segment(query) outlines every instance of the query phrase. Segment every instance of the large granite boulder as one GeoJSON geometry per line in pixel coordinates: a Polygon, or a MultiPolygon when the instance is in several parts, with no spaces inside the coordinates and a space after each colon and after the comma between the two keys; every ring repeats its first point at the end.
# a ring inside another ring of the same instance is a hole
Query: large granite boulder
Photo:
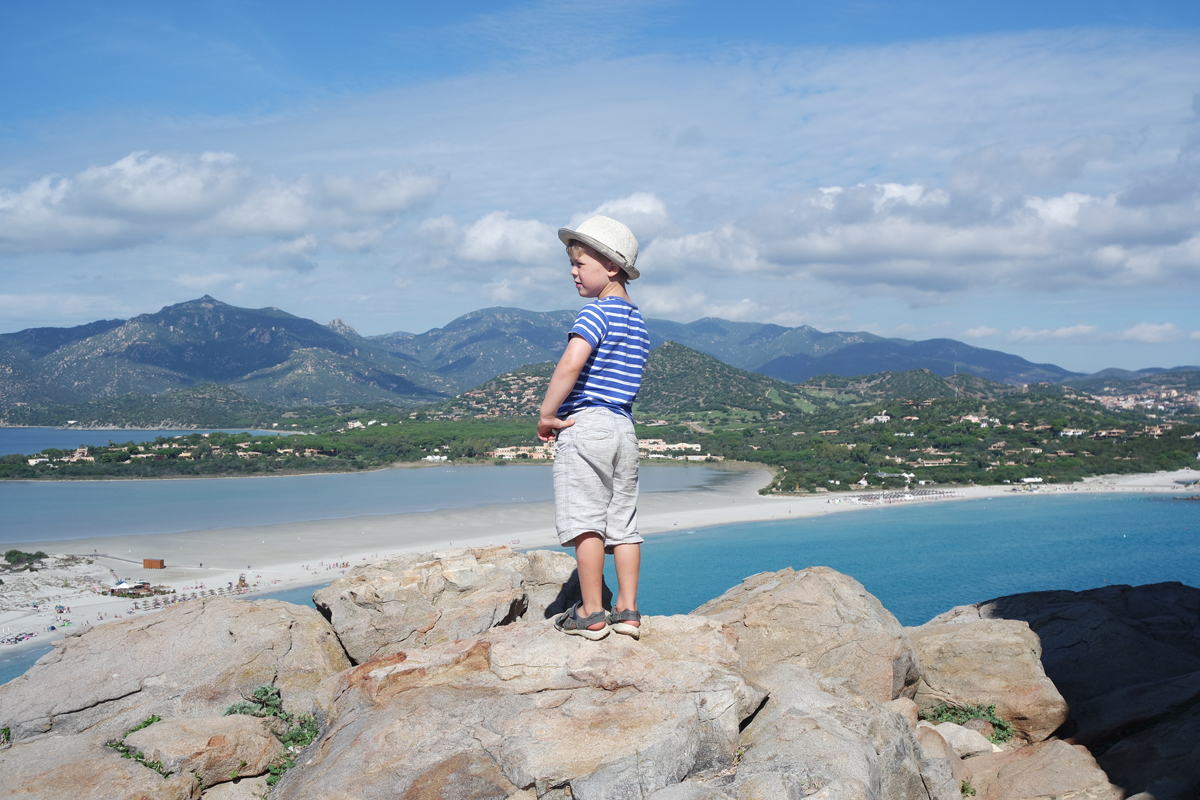
{"type": "Polygon", "coordinates": [[[742,800],[763,800],[812,796],[854,800],[960,800],[959,784],[954,780],[950,759],[940,752],[927,759],[905,718],[865,698],[849,693],[840,698],[822,689],[814,675],[796,664],[779,664],[753,675],[755,681],[769,691],[769,699],[746,728],[740,741],[744,749],[729,796],[742,800]]]}
{"type": "Polygon", "coordinates": [[[0,750],[0,797],[28,800],[193,800],[200,797],[200,785],[191,774],[176,774],[166,777],[132,759],[123,758],[120,753],[105,745],[104,737],[85,735],[47,735],[20,742],[0,750]]]}
{"type": "Polygon", "coordinates": [[[976,790],[979,800],[1123,800],[1125,794],[1120,787],[1110,783],[1105,773],[1084,746],[1073,746],[1061,740],[1051,739],[1038,744],[975,757],[963,762],[970,774],[969,782],[976,790]]]}
{"type": "Polygon", "coordinates": [[[1013,725],[1015,732],[1028,742],[1043,741],[1069,718],[1067,704],[1045,672],[1041,662],[1042,648],[1038,637],[1023,620],[982,619],[976,606],[957,607],[919,627],[907,629],[921,665],[921,678],[915,699],[922,711],[943,704],[958,706],[996,704],[996,714],[1013,725]]]}
{"type": "Polygon", "coordinates": [[[124,738],[125,745],[141,752],[148,761],[161,763],[167,771],[176,774],[197,774],[205,787],[231,781],[240,776],[250,777],[265,774],[267,766],[280,760],[285,750],[266,719],[240,715],[204,718],[174,718],[156,723],[131,733],[124,738]]]}
{"type": "Polygon", "coordinates": [[[903,627],[860,582],[826,567],[812,567],[798,572],[790,568],[773,573],[759,573],[691,612],[721,621],[731,627],[738,637],[738,651],[748,672],[757,672],[776,664],[789,663],[806,667],[828,678],[842,679],[849,690],[881,703],[903,696],[913,698],[920,675],[916,653],[903,627]]]}
{"type": "Polygon", "coordinates": [[[546,622],[517,622],[456,642],[406,650],[353,668],[330,683],[333,709],[326,734],[303,753],[272,795],[275,800],[323,800],[330,797],[381,798],[430,797],[478,800],[509,797],[522,790],[550,800],[639,797],[692,776],[710,775],[730,767],[735,758],[740,724],[760,705],[763,695],[741,676],[731,634],[720,623],[697,617],[645,617],[641,641],[615,635],[598,643],[563,635],[546,622]]]}
{"type": "Polygon", "coordinates": [[[572,605],[579,597],[575,560],[566,553],[549,551],[515,552],[504,546],[402,555],[359,567],[314,594],[314,602],[331,623],[355,664],[396,653],[399,649],[446,643],[474,636],[496,626],[522,619],[543,619],[572,605]]]}
{"type": "Polygon", "coordinates": [[[980,618],[1026,621],[1042,641],[1042,662],[1047,674],[1071,707],[1071,720],[1062,728],[1070,740],[1093,747],[1101,766],[1130,794],[1152,790],[1156,800],[1171,800],[1194,797],[1200,774],[1192,745],[1196,740],[1195,710],[1200,699],[1200,589],[1177,583],[1162,583],[1135,587],[1119,585],[1079,592],[1064,591],[1038,592],[1001,597],[978,605],[980,618]]]}
{"type": "Polygon", "coordinates": [[[68,734],[90,732],[117,738],[148,717],[219,716],[230,705],[251,695],[258,686],[271,685],[279,689],[288,712],[317,713],[317,690],[323,679],[351,666],[329,624],[313,609],[273,600],[254,601],[214,598],[181,603],[148,616],[86,628],[60,641],[25,674],[0,687],[0,726],[10,727],[15,741],[44,733],[68,734]]]}

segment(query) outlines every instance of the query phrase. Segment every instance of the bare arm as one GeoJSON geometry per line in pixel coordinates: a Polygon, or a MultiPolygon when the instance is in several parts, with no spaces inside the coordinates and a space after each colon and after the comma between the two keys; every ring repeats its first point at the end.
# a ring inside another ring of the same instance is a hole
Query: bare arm
{"type": "Polygon", "coordinates": [[[572,335],[552,377],[540,410],[538,426],[538,438],[543,441],[553,440],[556,430],[574,425],[574,421],[565,421],[557,418],[557,411],[572,389],[583,367],[592,353],[592,346],[582,336],[572,335]]]}

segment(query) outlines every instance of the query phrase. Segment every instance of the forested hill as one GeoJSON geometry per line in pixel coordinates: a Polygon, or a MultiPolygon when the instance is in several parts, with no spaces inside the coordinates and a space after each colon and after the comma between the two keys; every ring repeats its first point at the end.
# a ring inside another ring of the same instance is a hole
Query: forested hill
{"type": "MultiPolygon", "coordinates": [[[[9,411],[18,403],[71,405],[131,394],[152,396],[218,382],[263,405],[312,406],[383,402],[406,407],[437,402],[528,364],[558,359],[575,311],[534,312],[510,308],[488,308],[463,315],[446,326],[415,334],[401,332],[365,338],[340,319],[325,325],[274,308],[246,309],[207,296],[125,320],[103,320],[72,328],[40,328],[0,335],[0,411],[9,411]]],[[[944,376],[965,372],[1008,384],[1061,380],[1077,375],[1052,364],[1033,364],[1017,356],[946,340],[913,341],[883,338],[864,332],[822,332],[815,329],[709,318],[687,323],[647,319],[652,347],[670,341],[716,358],[735,369],[766,374],[784,382],[802,381],[820,374],[848,376],[923,368],[944,376]]]]}

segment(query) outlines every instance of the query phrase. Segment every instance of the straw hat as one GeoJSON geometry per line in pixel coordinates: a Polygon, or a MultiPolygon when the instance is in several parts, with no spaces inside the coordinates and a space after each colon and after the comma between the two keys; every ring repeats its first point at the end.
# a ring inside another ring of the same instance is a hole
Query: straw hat
{"type": "Polygon", "coordinates": [[[604,256],[612,260],[626,272],[630,280],[640,278],[640,272],[636,269],[635,264],[638,254],[638,242],[631,230],[626,225],[607,217],[599,215],[590,218],[580,224],[576,230],[561,227],[558,231],[558,237],[566,245],[572,240],[576,240],[591,247],[604,256]]]}

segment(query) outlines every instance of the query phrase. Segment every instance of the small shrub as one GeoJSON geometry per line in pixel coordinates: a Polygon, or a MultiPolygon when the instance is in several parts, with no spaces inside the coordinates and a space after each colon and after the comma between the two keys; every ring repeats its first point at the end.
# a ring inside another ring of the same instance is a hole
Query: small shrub
{"type": "Polygon", "coordinates": [[[969,796],[975,796],[977,793],[976,789],[967,780],[963,780],[961,786],[961,793],[964,797],[969,796]]]}
{"type": "Polygon", "coordinates": [[[990,740],[995,743],[1003,743],[1011,740],[1013,734],[1012,725],[997,716],[995,704],[985,706],[981,704],[961,707],[945,704],[941,704],[933,708],[920,712],[920,718],[934,723],[951,722],[960,725],[972,719],[982,719],[992,724],[994,730],[990,740]]]}
{"type": "Polygon", "coordinates": [[[0,745],[7,744],[11,741],[11,728],[6,726],[0,729],[0,745]]]}

